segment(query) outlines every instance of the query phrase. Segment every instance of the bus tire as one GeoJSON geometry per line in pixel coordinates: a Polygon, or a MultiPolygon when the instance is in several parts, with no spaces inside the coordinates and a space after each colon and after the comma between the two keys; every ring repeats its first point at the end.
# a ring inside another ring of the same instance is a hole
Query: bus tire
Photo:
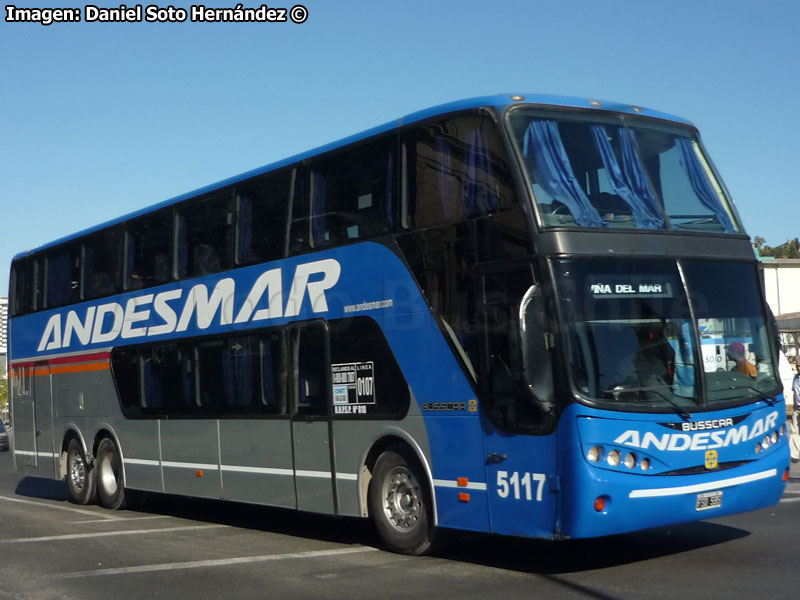
{"type": "Polygon", "coordinates": [[[79,441],[73,438],[68,445],[67,452],[66,479],[69,497],[70,501],[76,504],[83,505],[94,503],[96,497],[95,476],[94,471],[87,462],[83,449],[79,441]]]}
{"type": "Polygon", "coordinates": [[[435,532],[431,512],[432,506],[430,493],[415,459],[409,452],[400,447],[383,452],[377,459],[368,488],[368,507],[378,532],[385,544],[392,550],[399,553],[411,555],[422,555],[431,551],[435,532]]]}
{"type": "Polygon", "coordinates": [[[125,507],[125,494],[122,465],[120,454],[113,440],[109,438],[103,438],[98,446],[96,458],[96,479],[98,504],[106,508],[115,510],[125,507]]]}

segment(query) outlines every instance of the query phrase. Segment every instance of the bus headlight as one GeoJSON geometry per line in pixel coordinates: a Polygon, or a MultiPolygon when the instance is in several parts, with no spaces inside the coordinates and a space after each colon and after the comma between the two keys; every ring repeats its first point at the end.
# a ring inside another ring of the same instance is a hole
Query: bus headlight
{"type": "Polygon", "coordinates": [[[762,451],[762,447],[761,443],[757,443],[755,449],[756,454],[760,454],[762,451]]]}
{"type": "Polygon", "coordinates": [[[597,463],[603,458],[604,451],[602,446],[594,446],[588,451],[587,458],[590,462],[597,463]]]}
{"type": "Polygon", "coordinates": [[[615,450],[611,450],[608,455],[607,460],[608,464],[615,467],[620,464],[620,455],[619,451],[615,450]]]}
{"type": "Polygon", "coordinates": [[[632,469],[635,467],[637,462],[636,455],[632,453],[626,453],[624,460],[624,464],[626,468],[632,469]]]}
{"type": "Polygon", "coordinates": [[[771,438],[772,444],[777,444],[779,438],[778,433],[777,431],[773,431],[771,438]]]}
{"type": "Polygon", "coordinates": [[[640,463],[640,467],[643,471],[647,471],[651,468],[651,463],[649,458],[643,458],[640,463]]]}
{"type": "Polygon", "coordinates": [[[763,439],[761,443],[762,449],[765,450],[769,448],[770,444],[770,438],[767,434],[763,439]]]}

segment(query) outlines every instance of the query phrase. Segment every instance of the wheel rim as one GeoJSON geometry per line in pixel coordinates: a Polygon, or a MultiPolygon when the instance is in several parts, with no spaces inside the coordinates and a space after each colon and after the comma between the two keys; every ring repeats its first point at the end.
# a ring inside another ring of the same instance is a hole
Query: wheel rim
{"type": "Polygon", "coordinates": [[[414,529],[419,523],[422,513],[421,492],[419,483],[412,472],[402,465],[394,468],[387,474],[382,487],[383,509],[388,522],[397,531],[406,533],[414,529]]]}
{"type": "Polygon", "coordinates": [[[100,462],[98,470],[99,480],[106,494],[112,496],[116,493],[118,488],[116,476],[113,465],[113,462],[109,456],[105,456],[100,462]]]}
{"type": "Polygon", "coordinates": [[[73,487],[77,490],[82,490],[86,483],[86,471],[84,461],[80,455],[76,455],[73,459],[70,471],[70,479],[73,487]]]}

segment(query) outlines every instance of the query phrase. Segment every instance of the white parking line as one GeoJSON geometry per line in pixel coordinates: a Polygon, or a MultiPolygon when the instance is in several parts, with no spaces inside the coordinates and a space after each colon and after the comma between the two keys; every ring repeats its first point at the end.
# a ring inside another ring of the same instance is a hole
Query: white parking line
{"type": "Polygon", "coordinates": [[[170,532],[227,527],[226,525],[218,524],[208,525],[186,526],[150,529],[128,530],[122,530],[106,532],[101,532],[47,536],[24,538],[16,538],[0,540],[0,545],[56,541],[118,536],[129,535],[135,535],[157,533],[166,533],[170,532]]]}
{"type": "Polygon", "coordinates": [[[800,501],[800,497],[791,497],[787,498],[780,499],[780,503],[787,503],[796,502],[800,501]]]}
{"type": "MultiPolygon", "coordinates": [[[[166,519],[171,517],[168,515],[152,515],[148,516],[128,517],[121,517],[113,519],[116,521],[131,521],[159,519],[166,519]]],[[[73,521],[72,524],[87,524],[103,522],[107,522],[109,520],[106,518],[104,519],[95,519],[89,520],[73,521]]]]}
{"type": "Polygon", "coordinates": [[[255,556],[213,560],[194,561],[175,563],[167,563],[118,568],[114,568],[58,574],[45,576],[49,579],[67,579],[94,576],[102,576],[135,573],[146,573],[158,571],[164,571],[234,565],[294,559],[314,558],[376,551],[376,548],[364,547],[311,551],[272,555],[255,556]]]}
{"type": "Polygon", "coordinates": [[[60,504],[52,504],[47,502],[26,500],[10,497],[0,496],[0,500],[5,501],[26,504],[35,505],[40,507],[68,511],[80,514],[89,515],[95,517],[100,517],[104,520],[112,521],[121,520],[120,517],[112,515],[105,515],[101,512],[80,509],[62,505],[60,504]]]}

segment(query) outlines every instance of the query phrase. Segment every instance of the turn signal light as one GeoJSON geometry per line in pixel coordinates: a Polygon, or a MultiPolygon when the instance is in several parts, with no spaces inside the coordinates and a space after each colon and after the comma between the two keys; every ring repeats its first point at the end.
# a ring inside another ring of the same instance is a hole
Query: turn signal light
{"type": "Polygon", "coordinates": [[[597,512],[601,512],[605,509],[606,503],[606,498],[602,496],[598,497],[594,500],[594,508],[597,512]]]}

